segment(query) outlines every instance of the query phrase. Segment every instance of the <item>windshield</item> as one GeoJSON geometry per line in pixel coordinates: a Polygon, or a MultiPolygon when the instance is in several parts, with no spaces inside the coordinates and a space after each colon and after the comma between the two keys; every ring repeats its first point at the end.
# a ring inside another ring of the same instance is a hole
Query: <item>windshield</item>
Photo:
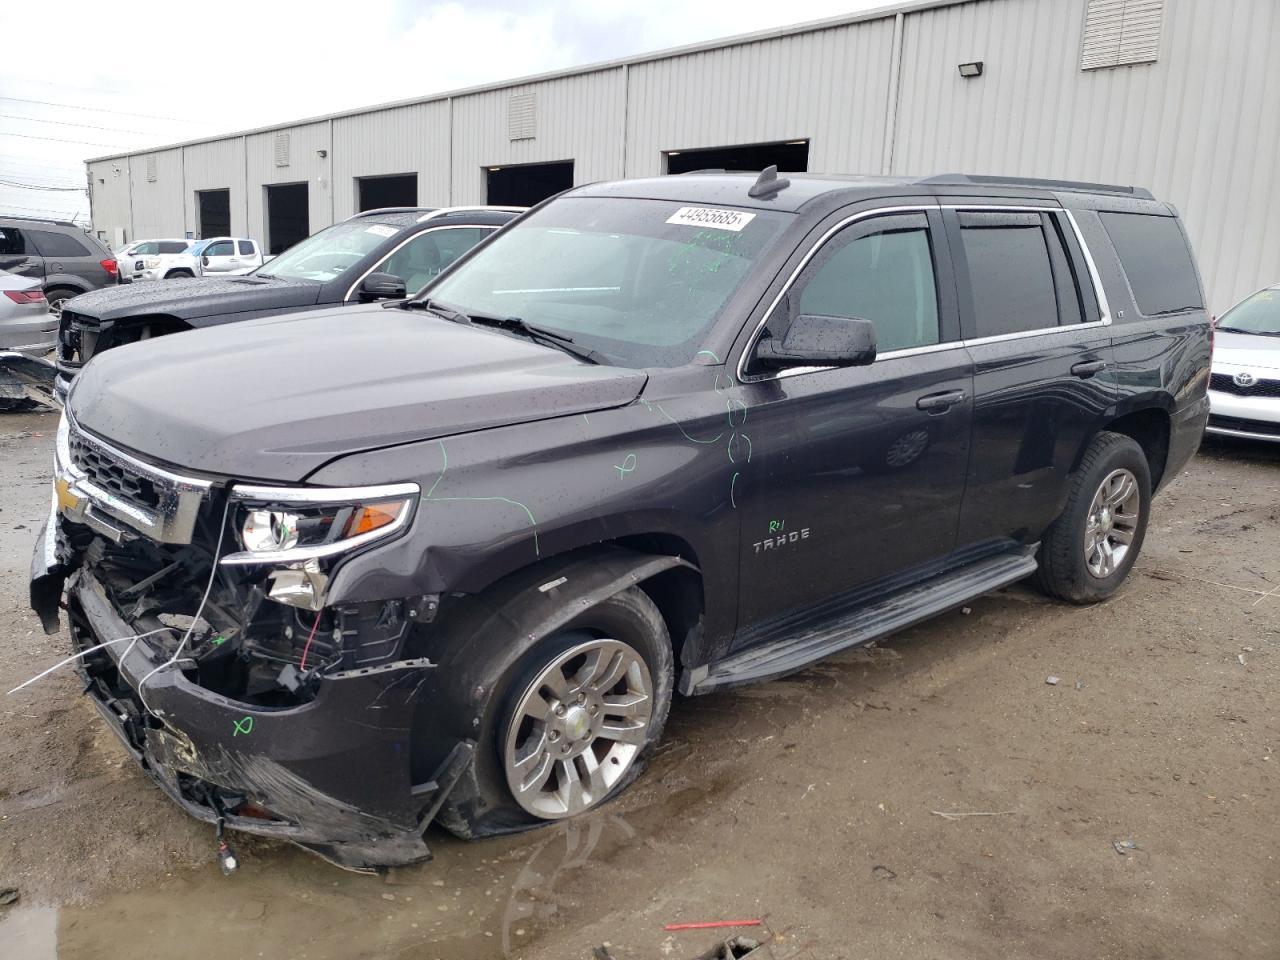
{"type": "Polygon", "coordinates": [[[356,264],[389,239],[400,233],[400,227],[363,219],[335,224],[297,243],[261,267],[258,272],[279,278],[325,282],[332,280],[356,264]]]}
{"type": "Polygon", "coordinates": [[[193,256],[200,256],[205,248],[211,243],[213,242],[213,238],[210,239],[197,241],[189,248],[188,252],[193,256]]]}
{"type": "Polygon", "coordinates": [[[423,293],[465,311],[518,317],[528,323],[562,333],[621,367],[675,366],[691,362],[722,309],[748,276],[759,257],[793,215],[784,213],[686,206],[670,201],[617,198],[566,197],[547,205],[489,243],[423,293]]]}
{"type": "Polygon", "coordinates": [[[1280,289],[1268,289],[1257,292],[1228,311],[1219,321],[1217,327],[1224,332],[1236,332],[1274,336],[1280,336],[1280,289]]]}

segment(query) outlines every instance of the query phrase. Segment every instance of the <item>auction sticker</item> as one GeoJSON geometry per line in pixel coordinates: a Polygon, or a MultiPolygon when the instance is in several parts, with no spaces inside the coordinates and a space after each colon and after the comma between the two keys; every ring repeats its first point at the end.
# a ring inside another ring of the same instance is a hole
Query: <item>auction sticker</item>
{"type": "Polygon", "coordinates": [[[386,225],[376,224],[366,227],[365,232],[383,237],[390,237],[395,236],[398,231],[397,228],[386,225]]]}
{"type": "Polygon", "coordinates": [[[667,219],[666,223],[703,227],[737,232],[741,230],[757,215],[736,210],[699,207],[681,207],[672,216],[667,219]]]}

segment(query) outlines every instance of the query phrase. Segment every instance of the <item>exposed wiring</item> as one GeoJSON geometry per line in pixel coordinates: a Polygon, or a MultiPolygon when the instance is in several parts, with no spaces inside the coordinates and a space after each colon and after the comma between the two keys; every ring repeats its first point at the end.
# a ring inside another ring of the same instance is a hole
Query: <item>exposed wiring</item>
{"type": "Polygon", "coordinates": [[[12,694],[32,684],[62,667],[97,651],[118,643],[131,640],[135,642],[139,639],[156,634],[168,631],[177,631],[175,627],[164,627],[159,629],[140,634],[118,638],[95,645],[66,658],[8,691],[6,695],[12,694]]]}
{"type": "Polygon", "coordinates": [[[154,674],[178,661],[202,614],[212,590],[218,571],[218,566],[227,525],[231,500],[229,495],[225,504],[212,561],[212,566],[208,582],[200,603],[185,634],[170,659],[154,668],[141,679],[137,686],[138,697],[147,712],[158,717],[145,700],[144,689],[145,684],[154,674]]]}
{"type": "Polygon", "coordinates": [[[316,616],[304,646],[300,663],[299,672],[305,672],[308,653],[311,647],[322,614],[318,610],[316,616]]]}

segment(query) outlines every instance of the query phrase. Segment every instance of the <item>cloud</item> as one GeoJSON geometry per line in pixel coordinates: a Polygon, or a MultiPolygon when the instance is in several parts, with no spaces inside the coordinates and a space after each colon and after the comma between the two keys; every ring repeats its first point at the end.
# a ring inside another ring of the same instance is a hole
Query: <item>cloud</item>
{"type": "MultiPolygon", "coordinates": [[[[650,0],[642,6],[631,0],[482,0],[418,3],[402,0],[313,0],[307,3],[257,3],[246,16],[218,16],[213,8],[171,4],[159,16],[86,0],[64,0],[57,6],[58,44],[10,43],[0,61],[0,92],[5,97],[73,105],[81,110],[0,99],[0,180],[83,183],[82,159],[497,81],[878,6],[881,0],[713,0],[650,0]]],[[[25,4],[0,4],[0,36],[27,37],[48,33],[48,11],[25,4]]],[[[48,207],[70,214],[84,199],[53,192],[16,191],[0,185],[0,209],[48,207]]]]}

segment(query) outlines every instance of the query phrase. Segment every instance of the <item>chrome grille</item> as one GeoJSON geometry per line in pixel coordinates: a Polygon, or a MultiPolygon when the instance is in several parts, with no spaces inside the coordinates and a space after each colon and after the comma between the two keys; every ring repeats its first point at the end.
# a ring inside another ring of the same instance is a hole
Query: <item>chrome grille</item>
{"type": "Polygon", "coordinates": [[[1272,398],[1280,397],[1280,379],[1272,379],[1258,378],[1250,386],[1240,386],[1235,383],[1232,375],[1219,373],[1213,373],[1210,380],[1210,389],[1215,391],[1224,392],[1239,396],[1250,396],[1272,398]]]}
{"type": "Polygon", "coordinates": [[[80,429],[67,413],[65,425],[60,425],[56,457],[57,477],[66,483],[70,504],[63,509],[71,521],[84,523],[117,541],[127,536],[131,530],[163,543],[190,543],[200,508],[211,486],[209,481],[177,474],[126,453],[80,429]]]}

